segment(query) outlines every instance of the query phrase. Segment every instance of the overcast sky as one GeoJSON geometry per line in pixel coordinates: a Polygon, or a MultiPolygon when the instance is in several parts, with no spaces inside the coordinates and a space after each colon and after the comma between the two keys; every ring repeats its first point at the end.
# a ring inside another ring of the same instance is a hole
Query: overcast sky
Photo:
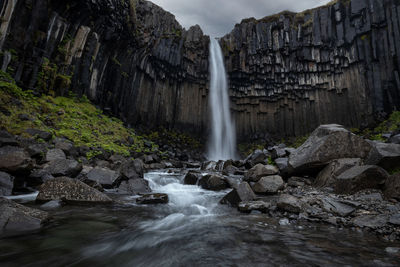
{"type": "Polygon", "coordinates": [[[216,37],[221,37],[230,32],[236,23],[239,23],[242,19],[251,17],[260,18],[277,13],[284,10],[296,11],[301,11],[328,3],[331,0],[150,0],[173,14],[183,27],[187,28],[198,23],[206,34],[216,37]]]}

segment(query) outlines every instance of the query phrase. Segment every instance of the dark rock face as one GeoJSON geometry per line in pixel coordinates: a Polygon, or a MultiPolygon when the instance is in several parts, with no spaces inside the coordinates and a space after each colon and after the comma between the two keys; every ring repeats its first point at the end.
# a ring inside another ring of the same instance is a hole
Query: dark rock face
{"type": "Polygon", "coordinates": [[[151,191],[147,180],[143,179],[132,179],[128,181],[122,181],[119,187],[118,188],[118,192],[126,194],[132,194],[134,195],[139,194],[150,193],[151,191]]]}
{"type": "Polygon", "coordinates": [[[112,201],[109,197],[95,189],[89,186],[78,180],[65,177],[60,177],[52,180],[46,181],[40,188],[40,190],[36,200],[39,202],[45,202],[53,200],[62,200],[66,202],[79,203],[111,203],[112,201]]]}
{"type": "Polygon", "coordinates": [[[342,159],[334,160],[331,162],[319,173],[314,182],[314,186],[319,187],[329,187],[334,188],[335,186],[337,176],[341,174],[345,171],[355,166],[359,166],[362,164],[362,160],[358,158],[346,158],[342,159]]]}
{"type": "Polygon", "coordinates": [[[3,172],[0,171],[0,196],[8,196],[12,194],[12,192],[14,185],[14,177],[13,177],[7,173],[3,172]]]}
{"type": "Polygon", "coordinates": [[[4,198],[0,198],[0,235],[5,235],[7,236],[20,234],[26,232],[32,231],[39,230],[48,219],[49,217],[46,212],[23,206],[12,201],[4,198]]]}
{"type": "Polygon", "coordinates": [[[44,169],[46,171],[52,175],[56,177],[63,176],[74,177],[78,175],[82,169],[82,165],[76,161],[75,160],[65,159],[58,159],[60,160],[55,160],[48,163],[44,169]]]}
{"type": "Polygon", "coordinates": [[[393,198],[399,200],[400,200],[400,173],[396,173],[398,174],[392,175],[386,180],[385,185],[384,193],[385,197],[389,199],[393,198]]]}
{"type": "Polygon", "coordinates": [[[258,164],[252,168],[246,173],[244,178],[246,181],[257,182],[263,177],[265,176],[274,175],[278,173],[278,169],[275,166],[269,165],[258,164]]]}
{"type": "Polygon", "coordinates": [[[143,195],[135,200],[139,204],[167,204],[169,201],[168,195],[166,194],[162,194],[159,193],[155,194],[149,194],[143,195]]]}
{"type": "Polygon", "coordinates": [[[10,146],[6,146],[1,148],[0,149],[0,170],[12,173],[26,173],[30,171],[33,166],[33,162],[29,155],[23,148],[10,146]]]}
{"type": "Polygon", "coordinates": [[[218,191],[223,190],[229,188],[229,185],[224,177],[217,175],[206,175],[201,178],[198,183],[203,189],[213,190],[214,191],[218,191]]]}
{"type": "MultiPolygon", "coordinates": [[[[140,124],[147,127],[162,126],[202,135],[207,130],[208,58],[209,37],[203,35],[199,25],[185,31],[170,13],[147,1],[102,0],[34,1],[1,1],[2,12],[0,46],[3,52],[14,48],[19,58],[8,63],[3,55],[4,68],[10,67],[15,70],[13,77],[25,88],[41,91],[38,85],[39,74],[46,57],[52,64],[56,64],[63,75],[71,76],[70,80],[59,75],[43,82],[55,89],[56,93],[63,95],[69,89],[87,96],[106,110],[113,113],[132,125],[140,124]]],[[[400,67],[399,2],[395,0],[368,0],[368,4],[359,5],[362,1],[354,0],[349,4],[339,3],[300,14],[286,13],[279,16],[258,20],[248,19],[236,25],[232,32],[221,39],[230,81],[230,94],[239,138],[267,132],[289,135],[303,135],[321,124],[334,122],[356,127],[373,122],[380,113],[399,109],[400,67]]],[[[43,136],[45,140],[52,136],[43,136]]]]}
{"type": "Polygon", "coordinates": [[[400,167],[400,145],[396,144],[376,143],[372,143],[372,149],[367,160],[366,159],[366,164],[382,166],[381,167],[389,171],[392,170],[399,169],[400,167]]]}
{"type": "Polygon", "coordinates": [[[349,169],[337,177],[336,182],[335,189],[336,193],[342,194],[346,194],[355,193],[358,191],[365,189],[382,189],[384,184],[386,180],[389,176],[387,172],[383,169],[377,166],[369,165],[363,166],[356,166],[349,169]]]}
{"type": "Polygon", "coordinates": [[[294,151],[289,157],[289,164],[293,169],[293,171],[297,173],[306,172],[313,172],[317,171],[328,164],[332,160],[343,158],[366,158],[371,149],[371,145],[362,138],[353,134],[339,125],[321,125],[314,131],[304,144],[294,151]]]}

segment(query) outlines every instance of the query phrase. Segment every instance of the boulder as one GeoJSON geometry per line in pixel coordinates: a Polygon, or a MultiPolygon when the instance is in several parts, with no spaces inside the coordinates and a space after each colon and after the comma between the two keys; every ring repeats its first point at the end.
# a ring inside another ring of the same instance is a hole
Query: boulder
{"type": "Polygon", "coordinates": [[[127,179],[143,178],[144,176],[144,165],[143,161],[139,159],[134,159],[136,160],[129,159],[121,164],[120,171],[122,176],[127,179]]]}
{"type": "Polygon", "coordinates": [[[366,164],[371,165],[377,165],[389,171],[393,170],[400,169],[400,144],[390,144],[378,142],[371,142],[372,148],[366,161],[366,164]]]}
{"type": "Polygon", "coordinates": [[[189,185],[196,185],[198,183],[199,179],[199,177],[201,174],[197,172],[190,171],[185,175],[184,180],[184,184],[189,185]]]}
{"type": "Polygon", "coordinates": [[[286,211],[292,213],[300,213],[301,209],[301,204],[298,198],[291,195],[285,194],[284,194],[280,196],[277,202],[277,207],[281,210],[286,211]]]}
{"type": "Polygon", "coordinates": [[[156,194],[147,194],[143,195],[136,199],[136,203],[141,204],[167,204],[169,201],[168,195],[166,194],[154,193],[156,194]]]}
{"type": "Polygon", "coordinates": [[[112,201],[108,196],[78,180],[65,177],[59,177],[52,180],[47,181],[40,187],[38,197],[35,199],[39,202],[47,202],[53,200],[62,200],[66,202],[73,203],[111,203],[112,201]]]}
{"type": "Polygon", "coordinates": [[[45,159],[48,162],[56,160],[61,160],[66,159],[66,156],[63,150],[59,149],[55,148],[57,149],[51,149],[47,151],[45,159]]]}
{"type": "Polygon", "coordinates": [[[217,162],[213,161],[206,161],[208,162],[203,162],[201,168],[201,170],[215,170],[216,168],[217,162]]]}
{"type": "Polygon", "coordinates": [[[384,227],[388,222],[389,218],[385,215],[362,215],[355,217],[352,221],[352,223],[356,226],[363,228],[365,227],[374,229],[384,227]]]}
{"type": "Polygon", "coordinates": [[[29,173],[33,166],[33,161],[28,154],[23,148],[10,146],[0,147],[0,170],[10,173],[29,173]]]}
{"type": "Polygon", "coordinates": [[[262,194],[274,194],[283,189],[284,187],[284,182],[281,176],[275,175],[271,176],[262,177],[257,183],[255,183],[252,187],[252,188],[255,193],[262,194]]]}
{"type": "Polygon", "coordinates": [[[139,194],[150,193],[151,191],[148,181],[142,178],[139,178],[135,179],[131,179],[127,181],[122,181],[119,187],[118,188],[118,192],[122,193],[123,194],[130,194],[135,195],[139,194]]]}
{"type": "Polygon", "coordinates": [[[60,160],[56,160],[52,161],[45,165],[44,170],[56,177],[62,176],[75,177],[79,174],[82,169],[82,165],[76,161],[71,159],[58,159],[60,160]]]}
{"type": "Polygon", "coordinates": [[[248,164],[250,168],[258,164],[263,164],[267,163],[268,159],[270,155],[268,151],[266,150],[256,150],[246,158],[245,161],[248,164]]]}
{"type": "Polygon", "coordinates": [[[250,169],[245,175],[244,179],[247,181],[256,182],[260,179],[265,176],[274,175],[278,173],[279,171],[276,166],[269,165],[257,164],[257,165],[250,169]]]}
{"type": "Polygon", "coordinates": [[[205,175],[207,176],[203,176],[199,181],[198,184],[204,189],[210,190],[217,191],[223,190],[229,188],[229,185],[224,177],[216,175],[205,175]]]}
{"type": "Polygon", "coordinates": [[[335,200],[333,198],[327,197],[325,197],[321,200],[322,204],[322,208],[327,212],[344,217],[348,216],[354,212],[355,210],[354,208],[348,205],[335,200]]]}
{"type": "Polygon", "coordinates": [[[274,160],[277,167],[278,167],[280,174],[280,175],[285,176],[285,177],[289,175],[292,171],[290,167],[288,162],[289,158],[285,157],[286,158],[278,158],[274,160]]]}
{"type": "Polygon", "coordinates": [[[385,182],[389,175],[385,170],[380,167],[371,165],[367,165],[363,166],[356,166],[349,169],[337,177],[336,182],[335,188],[335,192],[339,194],[352,194],[364,189],[382,189],[385,182]]]}
{"type": "Polygon", "coordinates": [[[199,162],[185,162],[186,168],[198,169],[202,166],[201,165],[199,162]]]}
{"type": "Polygon", "coordinates": [[[287,153],[285,148],[283,147],[276,146],[272,147],[271,151],[271,155],[272,159],[281,158],[286,157],[287,153]]]}
{"type": "Polygon", "coordinates": [[[0,170],[0,196],[10,196],[12,193],[14,186],[14,177],[8,174],[9,173],[1,172],[0,170]]]}
{"type": "Polygon", "coordinates": [[[116,183],[120,176],[119,172],[114,171],[107,168],[105,168],[95,167],[94,169],[90,170],[86,176],[87,180],[98,183],[103,187],[106,188],[112,188],[116,183]]]}
{"type": "Polygon", "coordinates": [[[263,213],[267,213],[271,207],[272,206],[271,203],[263,201],[243,201],[245,202],[240,202],[238,206],[238,210],[243,213],[250,213],[253,211],[258,211],[263,213]]]}
{"type": "Polygon", "coordinates": [[[56,150],[57,149],[61,149],[66,155],[71,156],[78,156],[78,151],[71,142],[66,139],[62,138],[56,138],[55,142],[54,140],[56,150]]]}
{"type": "Polygon", "coordinates": [[[48,220],[49,216],[47,212],[42,211],[24,206],[16,203],[14,201],[3,198],[0,198],[0,235],[9,236],[20,234],[27,232],[39,230],[48,220]]]}
{"type": "Polygon", "coordinates": [[[225,196],[223,198],[220,202],[222,204],[228,204],[232,206],[238,206],[239,203],[245,201],[253,201],[256,197],[250,186],[247,182],[242,182],[234,189],[225,196]]]}
{"type": "Polygon", "coordinates": [[[46,181],[55,178],[50,173],[43,169],[34,169],[30,174],[28,179],[26,181],[29,186],[36,186],[40,185],[46,181]]]}
{"type": "Polygon", "coordinates": [[[398,144],[400,144],[400,134],[398,134],[393,136],[389,139],[389,143],[398,144]]]}
{"type": "Polygon", "coordinates": [[[0,147],[7,146],[18,146],[18,142],[13,135],[3,130],[0,130],[0,147]]]}
{"type": "Polygon", "coordinates": [[[336,183],[336,178],[345,171],[355,166],[359,166],[362,165],[362,160],[359,158],[343,158],[345,159],[340,159],[334,160],[331,162],[319,173],[314,182],[314,186],[319,187],[330,187],[334,188],[336,183]]]}
{"type": "Polygon", "coordinates": [[[289,178],[287,184],[292,187],[302,187],[306,185],[311,185],[311,181],[309,179],[302,177],[298,177],[294,176],[289,178]]]}
{"type": "Polygon", "coordinates": [[[319,171],[333,160],[343,158],[366,158],[371,150],[371,145],[361,137],[353,134],[342,126],[334,124],[329,125],[322,125],[316,129],[302,146],[301,146],[289,156],[289,165],[293,168],[293,172],[298,173],[307,173],[305,172],[315,173],[319,171]]]}
{"type": "Polygon", "coordinates": [[[46,154],[47,150],[47,145],[43,143],[38,143],[40,144],[32,144],[27,147],[26,150],[29,154],[32,157],[39,158],[43,159],[46,154]]]}
{"type": "Polygon", "coordinates": [[[392,175],[386,180],[384,190],[384,194],[387,199],[396,199],[400,201],[400,173],[398,173],[393,175],[392,175]]]}
{"type": "Polygon", "coordinates": [[[36,129],[27,129],[26,132],[32,136],[42,139],[45,141],[50,141],[52,138],[52,134],[48,132],[36,129]]]}
{"type": "Polygon", "coordinates": [[[238,168],[232,165],[230,165],[225,168],[224,169],[222,172],[224,175],[229,175],[242,174],[245,172],[238,169],[238,168]]]}

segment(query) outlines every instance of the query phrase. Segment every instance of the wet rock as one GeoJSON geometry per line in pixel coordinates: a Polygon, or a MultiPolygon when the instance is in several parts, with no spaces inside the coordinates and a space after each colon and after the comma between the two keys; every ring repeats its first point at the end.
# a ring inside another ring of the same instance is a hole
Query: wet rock
{"type": "Polygon", "coordinates": [[[332,198],[328,197],[324,197],[322,200],[322,208],[327,212],[334,213],[332,214],[338,215],[344,217],[348,216],[354,212],[355,210],[354,208],[350,206],[335,200],[332,198]]]}
{"type": "Polygon", "coordinates": [[[362,138],[353,134],[342,126],[334,124],[329,125],[322,125],[316,129],[302,146],[301,146],[289,156],[289,164],[293,169],[294,172],[299,173],[310,172],[314,173],[320,170],[333,160],[343,158],[366,158],[371,149],[371,145],[362,138]]]}
{"type": "Polygon", "coordinates": [[[192,168],[197,169],[201,167],[201,164],[197,162],[186,162],[185,164],[187,168],[192,168]]]}
{"type": "Polygon", "coordinates": [[[59,177],[52,180],[46,181],[40,188],[39,193],[36,200],[39,202],[47,202],[53,200],[62,200],[66,202],[75,203],[109,203],[113,201],[106,195],[93,188],[78,180],[65,177],[59,177]]]}
{"type": "Polygon", "coordinates": [[[0,170],[0,197],[3,196],[10,196],[12,193],[14,186],[14,177],[8,174],[9,173],[1,172],[0,170]]]}
{"type": "Polygon", "coordinates": [[[0,198],[0,211],[1,209],[0,218],[0,235],[10,236],[19,234],[27,232],[39,230],[45,224],[49,218],[49,216],[46,212],[31,208],[15,203],[14,201],[3,198],[0,198]]]}
{"type": "Polygon", "coordinates": [[[50,162],[56,160],[61,160],[66,159],[66,156],[62,149],[51,149],[49,150],[48,150],[46,154],[46,158],[45,158],[47,162],[50,162]]]}
{"type": "Polygon", "coordinates": [[[166,168],[165,164],[161,163],[151,163],[153,164],[146,165],[144,165],[148,167],[145,169],[156,170],[164,169],[166,168]]]}
{"type": "Polygon", "coordinates": [[[335,192],[339,194],[348,194],[355,193],[361,190],[366,189],[381,189],[389,176],[387,172],[383,169],[377,166],[368,165],[364,166],[356,166],[351,168],[343,173],[337,177],[337,181],[335,187],[335,192]]]}
{"type": "Polygon", "coordinates": [[[387,179],[385,183],[384,194],[387,199],[389,199],[393,198],[399,200],[400,200],[400,173],[398,173],[393,175],[392,175],[387,179]]]}
{"type": "Polygon", "coordinates": [[[400,145],[396,144],[391,144],[376,142],[371,142],[372,146],[372,150],[370,152],[367,161],[366,159],[366,164],[371,165],[377,165],[389,171],[394,170],[400,168],[400,145]]]}
{"type": "Polygon", "coordinates": [[[398,134],[393,136],[389,139],[389,143],[398,144],[400,144],[400,134],[398,134]]]}
{"type": "Polygon", "coordinates": [[[184,180],[184,184],[189,185],[196,185],[198,183],[199,179],[199,177],[201,174],[197,172],[190,171],[185,175],[184,180]]]}
{"type": "Polygon", "coordinates": [[[0,147],[0,170],[10,173],[29,173],[33,166],[33,162],[29,155],[23,148],[10,146],[0,147]]]}
{"type": "Polygon", "coordinates": [[[45,210],[54,210],[58,209],[62,207],[64,203],[60,200],[54,200],[50,201],[46,203],[41,205],[40,208],[40,209],[45,210]]]}
{"type": "Polygon", "coordinates": [[[134,195],[139,194],[150,193],[151,191],[147,180],[140,178],[136,178],[138,179],[131,179],[127,181],[122,181],[119,187],[118,188],[118,192],[124,194],[132,194],[134,195]]]}
{"type": "Polygon", "coordinates": [[[120,171],[122,176],[127,179],[143,178],[144,172],[144,165],[143,161],[139,159],[135,159],[135,160],[130,159],[121,164],[120,171]]]}
{"type": "Polygon", "coordinates": [[[216,168],[217,163],[214,161],[206,161],[208,162],[203,162],[202,167],[201,165],[201,170],[215,170],[216,168]]]}
{"type": "Polygon", "coordinates": [[[245,175],[245,180],[248,181],[256,182],[263,177],[276,174],[279,172],[277,168],[275,166],[269,165],[257,164],[257,165],[250,169],[245,175]]]}
{"type": "Polygon", "coordinates": [[[80,172],[82,169],[82,165],[76,161],[71,159],[58,159],[60,160],[55,160],[45,165],[44,170],[45,170],[49,173],[55,177],[64,176],[72,177],[76,177],[80,172]]]}
{"type": "Polygon", "coordinates": [[[103,168],[97,167],[89,171],[89,172],[86,176],[87,180],[98,183],[103,187],[106,188],[112,188],[116,183],[120,176],[119,172],[114,171],[107,168],[103,168]]]}
{"type": "Polygon", "coordinates": [[[239,202],[252,201],[256,198],[256,196],[247,182],[242,182],[234,189],[225,196],[224,197],[220,202],[222,204],[228,204],[232,206],[238,206],[239,202]]]}
{"type": "Polygon", "coordinates": [[[50,141],[52,138],[52,134],[48,132],[39,130],[37,129],[27,129],[26,132],[32,136],[42,139],[45,141],[50,141]]]}
{"type": "Polygon", "coordinates": [[[245,202],[240,202],[238,205],[238,210],[241,212],[246,213],[250,213],[253,211],[258,211],[263,213],[267,213],[271,207],[271,203],[263,201],[243,201],[245,202]]]}
{"type": "Polygon", "coordinates": [[[275,175],[271,176],[262,177],[257,183],[255,183],[252,187],[252,188],[255,193],[262,194],[274,194],[283,189],[284,187],[284,182],[281,176],[275,175]]]}
{"type": "Polygon", "coordinates": [[[388,221],[388,219],[386,215],[360,215],[362,216],[358,216],[353,219],[352,222],[355,226],[362,227],[360,228],[366,227],[374,229],[383,227],[384,226],[385,226],[388,221]]]}
{"type": "Polygon", "coordinates": [[[334,188],[334,187],[336,183],[336,178],[345,171],[355,166],[359,166],[362,165],[362,160],[359,158],[343,158],[345,159],[340,159],[334,160],[331,162],[319,173],[314,182],[314,186],[319,187],[330,187],[334,188]]]}
{"type": "Polygon", "coordinates": [[[155,194],[149,194],[143,195],[135,200],[139,204],[167,204],[169,201],[168,195],[166,194],[162,194],[159,193],[155,194]]]}
{"type": "Polygon", "coordinates": [[[223,190],[229,188],[229,185],[224,177],[216,175],[205,175],[207,176],[203,176],[199,181],[198,184],[204,189],[210,190],[217,191],[223,190]]]}
{"type": "Polygon", "coordinates": [[[224,170],[221,172],[225,175],[229,175],[242,174],[245,172],[239,170],[238,168],[232,165],[225,167],[224,170]]]}
{"type": "Polygon", "coordinates": [[[292,213],[300,213],[301,209],[301,204],[298,198],[291,195],[285,194],[284,194],[280,196],[276,204],[279,209],[292,213]]]}

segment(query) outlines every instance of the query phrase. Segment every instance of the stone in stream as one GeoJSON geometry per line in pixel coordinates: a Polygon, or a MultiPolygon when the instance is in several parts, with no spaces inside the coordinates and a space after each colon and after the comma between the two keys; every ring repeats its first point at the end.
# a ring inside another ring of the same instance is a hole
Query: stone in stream
{"type": "Polygon", "coordinates": [[[33,167],[33,161],[28,154],[23,148],[10,146],[0,147],[0,170],[13,174],[16,173],[29,173],[33,167]]]}
{"type": "Polygon", "coordinates": [[[338,159],[331,162],[319,173],[314,182],[314,186],[319,187],[330,187],[334,188],[334,187],[336,183],[336,178],[345,171],[355,166],[359,166],[362,165],[362,160],[359,158],[345,158],[341,159],[338,159]]]}
{"type": "Polygon", "coordinates": [[[274,194],[283,189],[284,187],[284,182],[281,176],[275,175],[271,176],[262,177],[257,183],[255,183],[252,187],[252,188],[255,193],[262,194],[274,194]]]}
{"type": "Polygon", "coordinates": [[[369,165],[363,166],[356,166],[349,169],[337,177],[336,182],[335,188],[335,192],[339,194],[350,194],[355,193],[364,189],[382,189],[384,185],[386,180],[389,176],[387,172],[382,168],[377,166],[369,165]]]}
{"type": "Polygon", "coordinates": [[[136,202],[139,204],[167,204],[169,201],[168,195],[167,194],[155,193],[153,194],[147,194],[143,195],[136,199],[136,202]]]}
{"type": "Polygon", "coordinates": [[[235,188],[225,196],[223,198],[220,202],[222,204],[228,204],[232,206],[238,206],[239,203],[245,201],[253,201],[256,197],[250,186],[247,182],[242,182],[235,188]]]}
{"type": "Polygon", "coordinates": [[[271,203],[263,201],[243,201],[245,202],[240,202],[238,205],[238,210],[243,213],[250,213],[253,211],[258,211],[263,213],[267,213],[271,207],[272,206],[271,203]]]}
{"type": "Polygon", "coordinates": [[[75,177],[79,174],[82,169],[82,165],[75,160],[69,159],[60,159],[52,161],[45,165],[44,170],[56,177],[62,176],[75,177]]]}
{"type": "Polygon", "coordinates": [[[151,191],[148,181],[142,178],[137,178],[139,179],[131,179],[127,181],[122,181],[119,187],[118,188],[118,192],[124,194],[130,194],[134,195],[146,193],[150,193],[151,191]]]}
{"type": "Polygon", "coordinates": [[[48,220],[49,216],[47,212],[42,211],[24,206],[16,203],[14,201],[3,198],[0,197],[0,235],[9,236],[21,234],[27,232],[39,230],[48,220]]]}
{"type": "Polygon", "coordinates": [[[277,174],[279,171],[276,166],[269,165],[257,164],[257,165],[250,169],[245,175],[244,179],[245,181],[258,182],[261,178],[266,176],[273,175],[277,174]]]}
{"type": "Polygon", "coordinates": [[[314,173],[319,171],[333,160],[343,158],[366,158],[371,150],[371,144],[370,144],[362,138],[354,134],[347,130],[341,125],[332,124],[330,125],[321,125],[314,131],[304,144],[294,151],[289,157],[289,165],[293,168],[293,172],[298,173],[314,173]]]}
{"type": "Polygon", "coordinates": [[[91,187],[80,181],[76,179],[72,179],[67,177],[59,177],[52,180],[47,181],[40,187],[38,197],[35,199],[39,202],[45,202],[53,200],[62,200],[66,202],[75,203],[110,203],[113,201],[108,196],[91,187]]]}
{"type": "Polygon", "coordinates": [[[144,172],[144,165],[143,161],[139,159],[135,159],[135,160],[130,159],[124,162],[123,162],[120,168],[121,175],[126,179],[143,178],[144,172]]]}
{"type": "Polygon", "coordinates": [[[9,173],[1,172],[0,170],[0,196],[10,196],[14,187],[14,177],[8,174],[9,173]]]}
{"type": "Polygon", "coordinates": [[[223,190],[229,188],[229,185],[224,177],[217,175],[205,175],[200,179],[198,183],[203,189],[217,191],[223,190]]]}
{"type": "Polygon", "coordinates": [[[189,185],[195,185],[197,184],[199,180],[199,176],[202,175],[198,172],[190,171],[185,175],[184,180],[184,184],[189,185]]]}
{"type": "Polygon", "coordinates": [[[390,144],[378,142],[371,142],[372,148],[366,161],[366,164],[371,165],[377,165],[389,171],[393,170],[400,169],[400,144],[390,144]]]}

